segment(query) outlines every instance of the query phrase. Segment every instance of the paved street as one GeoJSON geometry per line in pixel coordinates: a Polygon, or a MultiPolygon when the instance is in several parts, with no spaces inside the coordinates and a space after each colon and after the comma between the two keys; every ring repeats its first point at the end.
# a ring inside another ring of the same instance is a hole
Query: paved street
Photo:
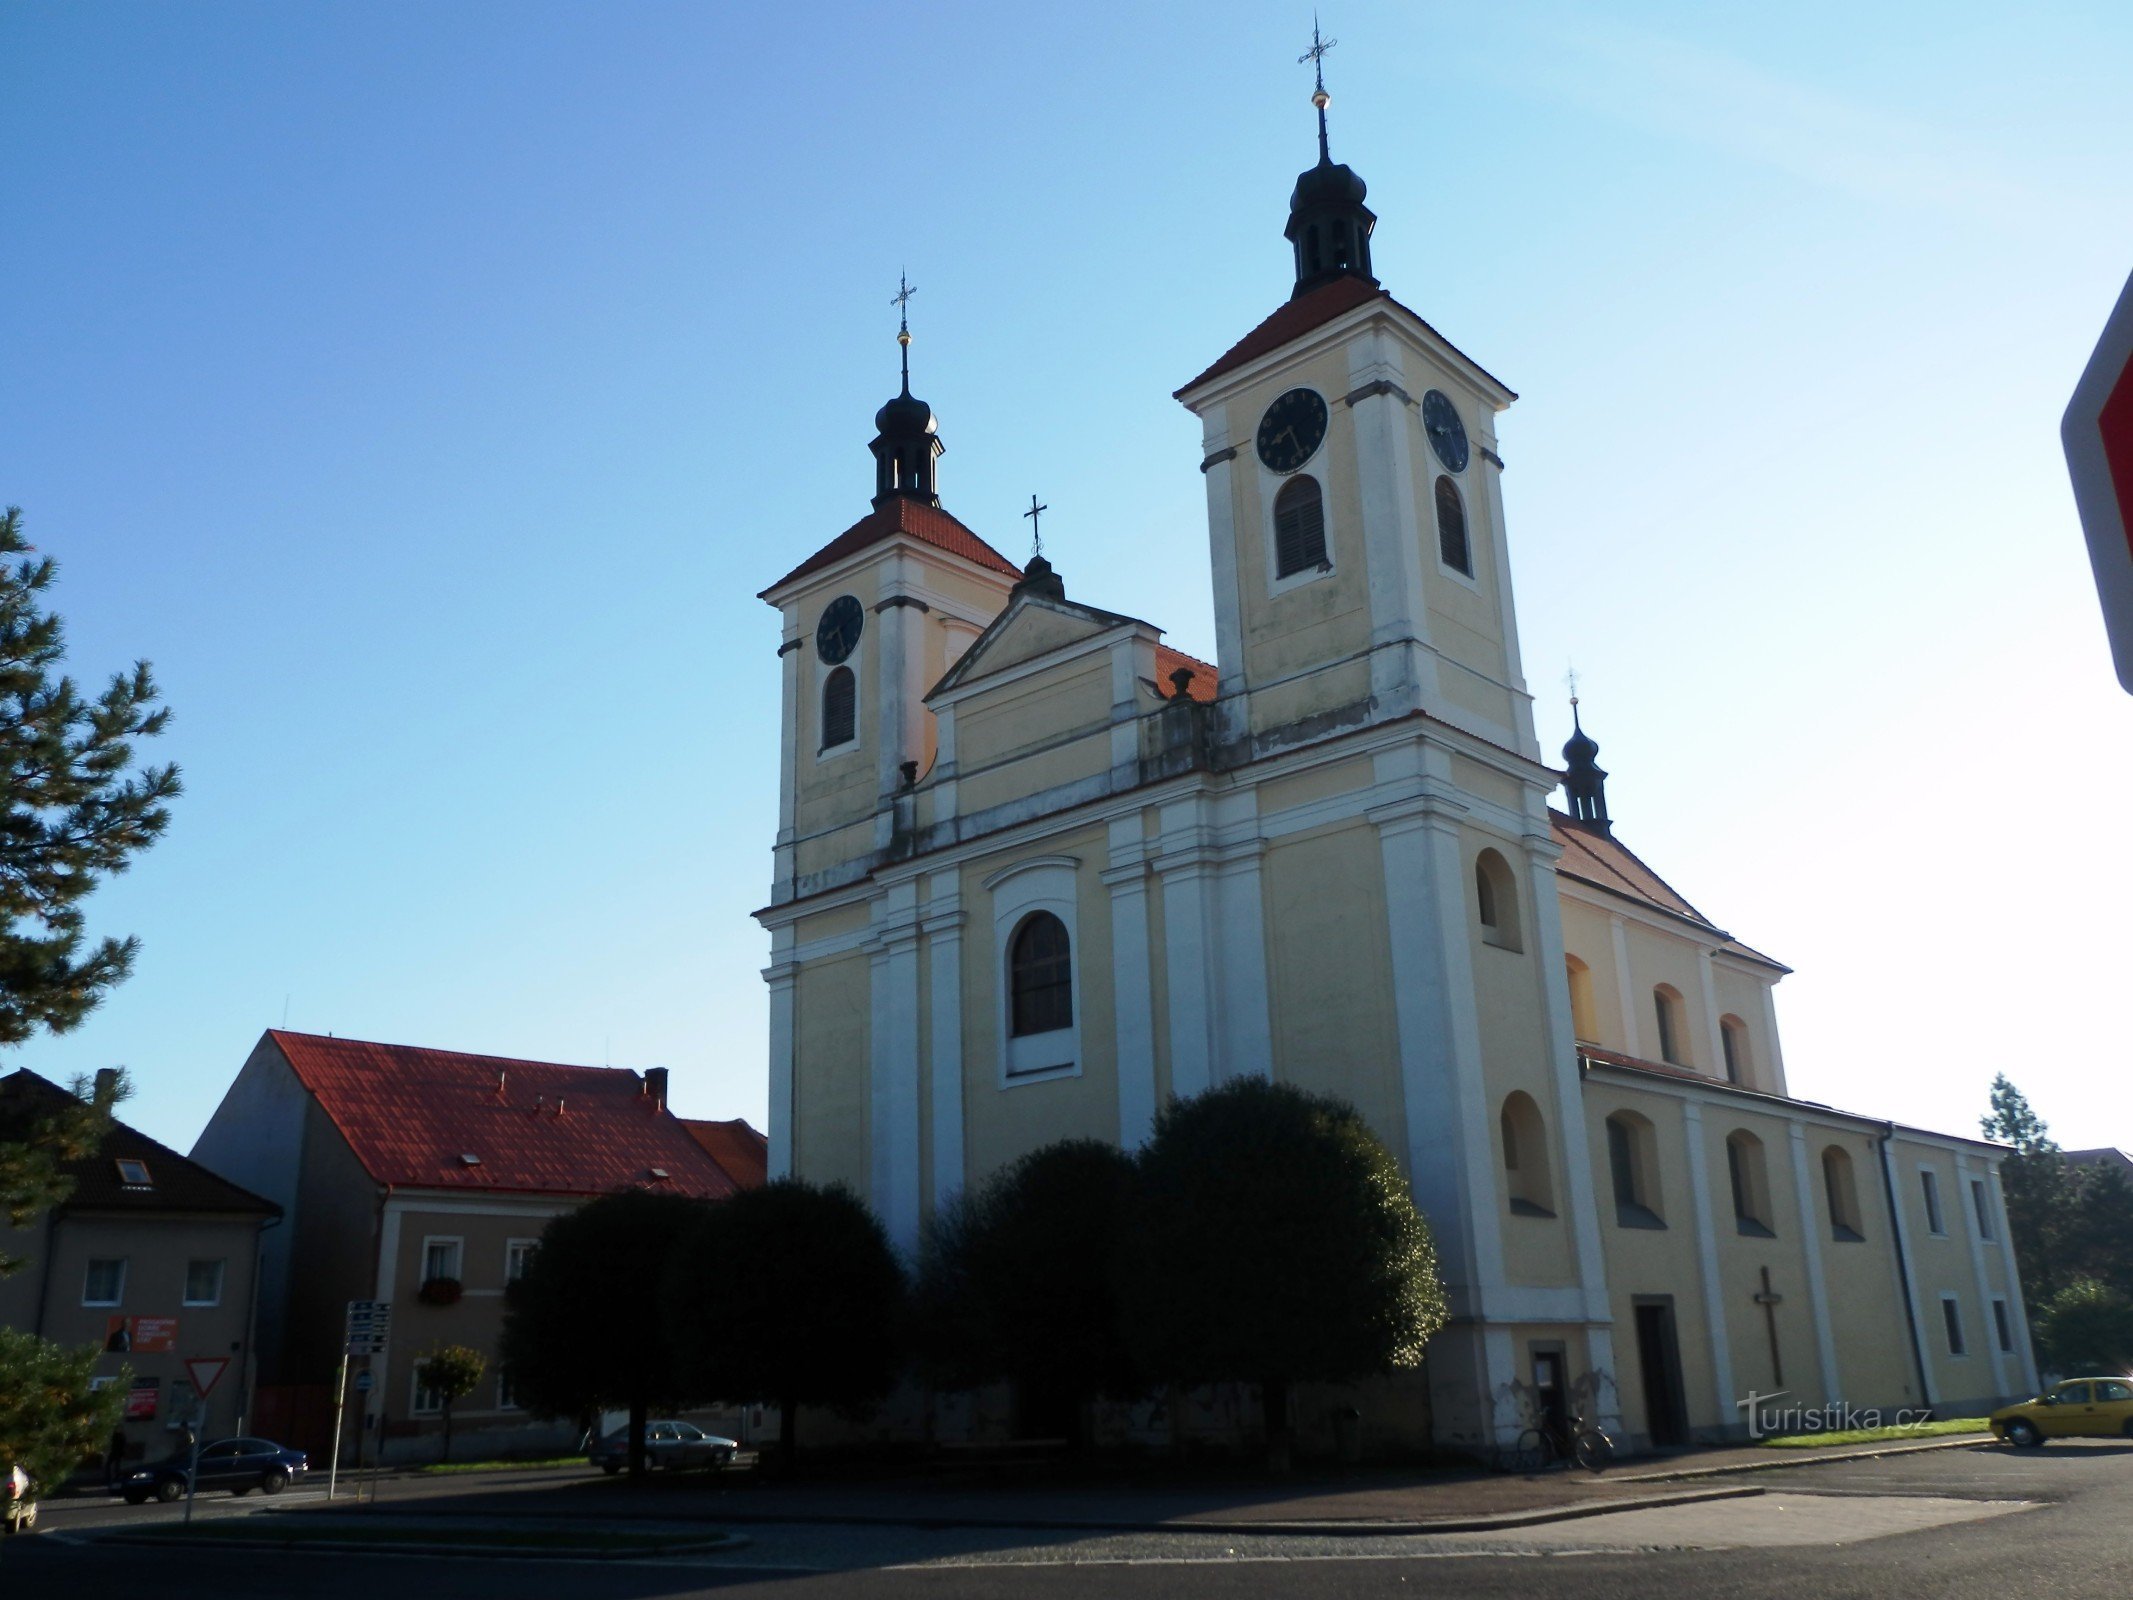
{"type": "MultiPolygon", "coordinates": [[[[122,1592],[238,1600],[290,1596],[370,1596],[387,1587],[404,1597],[579,1597],[622,1600],[778,1591],[812,1596],[1185,1595],[1553,1594],[1647,1596],[1660,1586],[1700,1595],[2123,1595],[2133,1560],[2133,1446],[2063,1443],[2038,1453],[1963,1449],[1758,1474],[1764,1496],[1606,1515],[1494,1533],[1385,1537],[1223,1534],[1200,1532],[1089,1534],[1060,1530],[776,1524],[738,1528],[748,1542],[726,1553],[651,1561],[609,1562],[188,1551],[92,1544],[80,1530],[15,1541],[0,1552],[0,1593],[31,1598],[122,1592]]],[[[495,1507],[545,1498],[523,1492],[495,1497],[495,1507]]],[[[225,1518],[256,1502],[224,1502],[209,1514],[225,1518]]],[[[380,1512],[404,1516],[420,1510],[412,1503],[380,1512]]]]}

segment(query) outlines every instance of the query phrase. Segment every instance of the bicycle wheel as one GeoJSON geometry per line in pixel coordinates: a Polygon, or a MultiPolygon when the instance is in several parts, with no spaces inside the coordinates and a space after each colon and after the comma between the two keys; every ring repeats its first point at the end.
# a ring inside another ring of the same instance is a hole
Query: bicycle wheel
{"type": "Polygon", "coordinates": [[[1579,1467],[1596,1474],[1612,1464],[1614,1453],[1612,1443],[1604,1433],[1597,1429],[1588,1428],[1579,1432],[1573,1442],[1573,1457],[1579,1467]]]}
{"type": "Polygon", "coordinates": [[[1528,1475],[1540,1472],[1548,1464],[1550,1453],[1545,1435],[1539,1429],[1529,1428],[1522,1433],[1511,1457],[1513,1471],[1528,1475]]]}

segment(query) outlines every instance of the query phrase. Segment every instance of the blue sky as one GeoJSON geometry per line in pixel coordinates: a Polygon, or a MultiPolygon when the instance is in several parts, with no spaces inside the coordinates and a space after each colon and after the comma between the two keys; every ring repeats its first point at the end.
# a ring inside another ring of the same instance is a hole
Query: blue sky
{"type": "MultiPolygon", "coordinates": [[[[76,1034],[13,1053],[50,1075],[125,1062],[140,1081],[132,1121],[185,1148],[264,1026],[564,1060],[671,1066],[684,1112],[763,1119],[762,899],[776,792],[777,620],[754,593],[865,510],[871,411],[894,389],[892,289],[912,274],[915,385],[941,416],[947,506],[1016,554],[1032,490],[1069,592],[1159,621],[1183,649],[1213,650],[1196,427],[1168,394],[1285,297],[1287,188],[1312,155],[1305,9],[1289,6],[85,5],[1,8],[0,494],[57,557],[77,673],[154,660],[189,786],[166,842],[93,901],[94,927],[143,937],[139,974],[76,1034]]],[[[2133,15],[2115,5],[1347,5],[1326,11],[1335,151],[1369,179],[1386,284],[1524,396],[1501,424],[1520,619],[1547,743],[1568,732],[1560,674],[1576,661],[1623,838],[1725,927],[1796,966],[1779,1008],[1795,1093],[1965,1132],[2005,1068],[2072,1144],[2133,1143],[2123,1004],[2133,717],[2112,679],[2055,432],[2060,409],[2133,259],[2133,15]]]]}

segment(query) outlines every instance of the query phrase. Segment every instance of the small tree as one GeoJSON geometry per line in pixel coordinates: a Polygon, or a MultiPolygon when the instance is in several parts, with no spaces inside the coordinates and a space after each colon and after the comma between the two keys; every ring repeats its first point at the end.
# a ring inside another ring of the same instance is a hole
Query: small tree
{"type": "Polygon", "coordinates": [[[669,1314],[683,1351],[683,1367],[693,1389],[730,1400],[775,1402],[781,1409],[780,1455],[788,1463],[795,1457],[797,1409],[806,1403],[853,1409],[883,1397],[894,1384],[904,1288],[903,1272],[877,1219],[843,1186],[820,1187],[789,1177],[733,1196],[709,1210],[680,1253],[669,1289],[669,1314]]]}
{"type": "Polygon", "coordinates": [[[2133,1299],[2095,1280],[2079,1280],[2065,1287],[2047,1303],[2037,1319],[2035,1331],[2040,1366],[2064,1376],[2133,1371],[2133,1299]]]}
{"type": "Polygon", "coordinates": [[[500,1347],[501,1362],[523,1404],[540,1416],[581,1417],[613,1405],[629,1411],[628,1470],[633,1479],[644,1475],[644,1427],[653,1405],[681,1407],[691,1396],[676,1360],[674,1330],[666,1317],[663,1293],[676,1251],[707,1209],[708,1202],[671,1194],[628,1192],[603,1197],[549,1222],[523,1275],[510,1285],[500,1347]]]}
{"type": "Polygon", "coordinates": [[[91,1393],[91,1378],[102,1351],[95,1345],[66,1348],[17,1329],[0,1326],[0,1476],[19,1463],[42,1491],[56,1488],[87,1458],[99,1450],[119,1421],[126,1387],[125,1378],[91,1393]]]}
{"type": "Polygon", "coordinates": [[[434,1346],[419,1359],[416,1369],[417,1379],[421,1386],[438,1396],[442,1404],[444,1430],[441,1461],[450,1461],[455,1403],[476,1389],[487,1369],[487,1359],[481,1352],[462,1345],[434,1346]]]}
{"type": "Polygon", "coordinates": [[[1074,1399],[1072,1444],[1086,1443],[1086,1406],[1099,1392],[1128,1397],[1141,1388],[1124,1329],[1118,1291],[1118,1266],[1131,1226],[1135,1173],[1132,1158],[1113,1145],[1070,1139],[1035,1150],[937,1214],[921,1258],[917,1324],[924,1355],[935,1377],[959,1387],[1011,1378],[1025,1397],[1035,1392],[1061,1393],[1074,1399]]]}
{"type": "Polygon", "coordinates": [[[1272,1466],[1285,1468],[1289,1457],[1289,1390],[1298,1381],[1343,1382],[1420,1364],[1425,1344],[1447,1318],[1431,1240],[1397,1163],[1352,1105],[1260,1079],[1242,1078],[1164,1109],[1140,1161],[1140,1201],[1131,1306],[1138,1348],[1152,1373],[1181,1382],[1248,1381],[1261,1386],[1272,1466]]]}

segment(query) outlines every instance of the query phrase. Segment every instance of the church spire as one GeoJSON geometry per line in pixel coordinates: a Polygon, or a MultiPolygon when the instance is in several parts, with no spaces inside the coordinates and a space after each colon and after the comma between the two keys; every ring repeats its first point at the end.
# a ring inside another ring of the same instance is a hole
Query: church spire
{"type": "Polygon", "coordinates": [[[1608,815],[1605,794],[1606,771],[1597,765],[1598,745],[1582,728],[1578,713],[1579,699],[1573,691],[1570,701],[1573,712],[1574,733],[1562,748],[1566,770],[1564,785],[1573,820],[1611,838],[1611,823],[1608,815]]]}
{"type": "Polygon", "coordinates": [[[1330,160],[1327,115],[1330,98],[1323,81],[1323,58],[1339,41],[1322,38],[1315,15],[1313,44],[1298,60],[1314,66],[1314,91],[1311,98],[1317,113],[1319,156],[1317,166],[1300,175],[1292,193],[1285,235],[1294,246],[1296,270],[1294,298],[1342,277],[1354,276],[1375,285],[1377,281],[1370,268],[1369,239],[1377,218],[1364,203],[1368,185],[1349,167],[1330,160]]]}
{"type": "Polygon", "coordinates": [[[938,437],[935,418],[928,405],[910,394],[908,302],[918,290],[900,275],[899,292],[890,302],[899,309],[901,392],[876,413],[877,436],[869,447],[876,460],[876,490],[873,501],[877,509],[896,496],[915,498],[938,507],[936,463],[944,448],[938,437]]]}

